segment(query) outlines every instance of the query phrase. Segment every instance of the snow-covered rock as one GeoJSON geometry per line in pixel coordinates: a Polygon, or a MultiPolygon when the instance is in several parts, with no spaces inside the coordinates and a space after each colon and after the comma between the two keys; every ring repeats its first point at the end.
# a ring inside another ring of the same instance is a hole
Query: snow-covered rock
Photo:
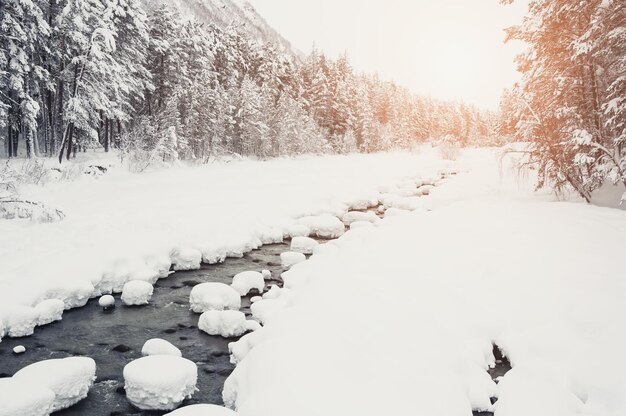
{"type": "Polygon", "coordinates": [[[36,305],[35,308],[38,314],[38,318],[37,323],[38,326],[45,325],[62,319],[62,315],[65,308],[65,304],[63,301],[56,299],[49,299],[41,302],[36,305]]]}
{"type": "Polygon", "coordinates": [[[100,297],[98,302],[100,306],[106,309],[111,308],[115,306],[115,299],[113,296],[109,295],[104,295],[100,297]]]}
{"type": "Polygon", "coordinates": [[[304,254],[295,252],[285,252],[280,254],[281,261],[281,265],[286,268],[288,268],[294,265],[302,262],[306,260],[306,256],[304,254]]]}
{"type": "Polygon", "coordinates": [[[22,306],[21,305],[10,308],[5,317],[6,332],[9,337],[20,337],[32,335],[39,319],[39,313],[34,307],[22,306]]]}
{"type": "Polygon", "coordinates": [[[367,221],[355,221],[350,224],[350,230],[353,230],[361,228],[373,227],[375,225],[371,222],[367,221]]]}
{"type": "Polygon", "coordinates": [[[179,406],[185,398],[190,398],[196,392],[197,372],[197,367],[195,363],[184,358],[170,355],[151,355],[134,360],[125,366],[123,372],[125,383],[126,396],[130,403],[141,410],[172,410],[179,406]]]}
{"type": "Polygon", "coordinates": [[[284,235],[285,238],[292,238],[301,236],[308,237],[311,233],[311,229],[307,226],[303,224],[298,223],[294,223],[287,226],[284,235]]]}
{"type": "Polygon", "coordinates": [[[264,298],[261,296],[253,296],[252,298],[251,296],[250,302],[253,303],[254,303],[264,298]]]}
{"type": "Polygon", "coordinates": [[[19,346],[15,346],[13,349],[14,354],[21,354],[25,352],[26,350],[26,348],[22,345],[17,345],[19,346]]]}
{"type": "Polygon", "coordinates": [[[200,269],[203,255],[201,251],[196,249],[190,248],[181,247],[181,248],[174,249],[170,256],[173,266],[174,270],[178,271],[189,270],[196,270],[200,269]]]}
{"type": "Polygon", "coordinates": [[[315,240],[309,237],[296,237],[292,239],[290,249],[292,252],[296,252],[306,254],[312,254],[313,250],[319,243],[315,240]]]}
{"type": "Polygon", "coordinates": [[[55,398],[55,393],[50,389],[44,386],[33,384],[26,380],[22,380],[10,377],[12,378],[0,378],[0,416],[48,416],[52,411],[53,405],[55,398]]]}
{"type": "Polygon", "coordinates": [[[153,292],[153,286],[149,283],[144,281],[138,280],[133,281],[129,281],[124,285],[121,297],[122,302],[127,306],[144,305],[148,304],[152,296],[153,292]]]}
{"type": "Polygon", "coordinates": [[[343,215],[342,220],[345,225],[349,226],[353,223],[358,221],[375,223],[379,220],[378,216],[372,212],[351,211],[343,215]]]}
{"type": "Polygon", "coordinates": [[[172,412],[166,414],[165,416],[236,416],[238,413],[225,407],[211,404],[197,404],[183,407],[172,412]]]}
{"type": "Polygon", "coordinates": [[[248,331],[258,329],[252,322],[254,321],[247,321],[245,314],[239,311],[227,310],[222,311],[210,310],[200,316],[198,328],[210,335],[218,335],[226,338],[237,337],[248,331]]]}
{"type": "Polygon", "coordinates": [[[254,271],[245,271],[239,273],[234,276],[231,286],[234,289],[242,296],[246,296],[250,291],[252,289],[256,289],[260,292],[262,292],[265,286],[265,282],[262,273],[254,271]]]}
{"type": "Polygon", "coordinates": [[[239,292],[227,284],[216,282],[209,282],[196,285],[192,290],[190,296],[190,309],[196,313],[202,313],[211,310],[238,310],[241,306],[241,298],[239,292]]]}
{"type": "Polygon", "coordinates": [[[272,276],[272,274],[270,270],[262,270],[261,273],[264,279],[270,279],[272,276]]]}
{"type": "Polygon", "coordinates": [[[30,385],[49,389],[53,391],[55,395],[52,407],[53,412],[70,407],[86,397],[95,379],[96,368],[96,364],[94,360],[88,357],[67,357],[69,358],[44,360],[30,365],[23,368],[16,373],[13,378],[30,385]]]}
{"type": "Polygon", "coordinates": [[[263,293],[262,299],[275,299],[279,297],[280,297],[282,289],[276,285],[272,285],[268,291],[264,294],[263,293]]]}
{"type": "Polygon", "coordinates": [[[331,239],[340,237],[345,231],[345,226],[341,220],[334,216],[329,214],[322,214],[324,215],[302,217],[298,221],[311,229],[311,233],[321,238],[331,239]]]}
{"type": "Polygon", "coordinates": [[[146,341],[143,346],[141,352],[143,356],[163,355],[167,355],[179,357],[183,357],[181,351],[175,346],[169,342],[163,339],[158,338],[154,338],[146,341]]]}

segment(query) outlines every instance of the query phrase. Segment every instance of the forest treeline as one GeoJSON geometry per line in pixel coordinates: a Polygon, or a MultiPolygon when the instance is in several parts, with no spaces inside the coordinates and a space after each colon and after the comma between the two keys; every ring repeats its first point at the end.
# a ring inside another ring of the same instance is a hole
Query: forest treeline
{"type": "Polygon", "coordinates": [[[414,95],[404,88],[373,76],[355,73],[346,58],[330,59],[314,49],[307,57],[299,57],[277,45],[251,38],[242,27],[220,27],[184,18],[172,7],[166,6],[147,12],[138,0],[13,0],[0,2],[0,138],[9,157],[18,155],[18,147],[25,149],[28,156],[56,156],[61,160],[85,149],[103,147],[107,152],[113,146],[130,155],[163,160],[189,159],[206,160],[213,155],[226,154],[265,157],[306,153],[372,151],[408,146],[430,138],[454,140],[464,143],[492,143],[498,140],[500,121],[496,114],[462,103],[440,101],[414,95]]]}
{"type": "MultiPolygon", "coordinates": [[[[519,68],[524,74],[523,81],[505,94],[502,101],[503,133],[512,135],[514,140],[532,143],[527,151],[527,161],[538,168],[540,187],[549,186],[559,190],[572,187],[587,201],[592,200],[592,192],[607,182],[626,185],[626,0],[532,0],[529,4],[529,12],[521,25],[509,29],[508,38],[525,41],[529,46],[528,51],[519,57],[519,68]]],[[[504,4],[515,0],[502,0],[504,4]]]]}

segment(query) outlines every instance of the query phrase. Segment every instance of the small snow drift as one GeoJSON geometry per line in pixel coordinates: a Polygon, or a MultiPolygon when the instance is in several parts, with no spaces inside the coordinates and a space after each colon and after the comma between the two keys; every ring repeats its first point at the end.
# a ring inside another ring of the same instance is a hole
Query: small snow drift
{"type": "Polygon", "coordinates": [[[328,214],[322,214],[324,215],[302,217],[297,221],[311,229],[311,233],[320,238],[331,239],[340,237],[345,231],[345,227],[342,221],[341,221],[335,216],[328,214]]]}
{"type": "Polygon", "coordinates": [[[54,359],[41,361],[22,368],[12,378],[30,385],[49,389],[54,392],[55,396],[52,406],[52,412],[67,408],[75,404],[86,397],[95,379],[96,368],[96,364],[94,360],[88,357],[70,357],[62,359],[54,359]]]}
{"type": "Polygon", "coordinates": [[[197,404],[183,407],[172,412],[168,413],[163,416],[235,416],[238,414],[236,412],[227,408],[221,406],[210,404],[197,404]]]}
{"type": "Polygon", "coordinates": [[[241,336],[248,331],[257,329],[256,322],[253,325],[252,321],[247,321],[245,314],[239,311],[227,310],[223,311],[209,310],[200,316],[198,328],[210,335],[217,335],[226,338],[241,336]]]}
{"type": "Polygon", "coordinates": [[[55,400],[55,393],[49,388],[42,386],[34,385],[28,381],[21,380],[13,378],[0,378],[0,416],[47,416],[52,412],[53,404],[55,400]]]}
{"type": "Polygon", "coordinates": [[[146,341],[143,346],[141,352],[143,356],[166,355],[174,356],[178,357],[182,357],[181,351],[175,346],[169,342],[165,340],[158,338],[154,338],[146,341]]]}
{"type": "Polygon", "coordinates": [[[237,291],[241,296],[245,296],[249,293],[251,289],[256,289],[260,292],[262,292],[264,288],[265,284],[264,278],[262,273],[254,271],[246,271],[239,273],[233,277],[233,281],[231,287],[237,291]]]}
{"type": "Polygon", "coordinates": [[[144,305],[148,304],[152,296],[153,292],[153,286],[149,283],[144,281],[138,280],[130,281],[125,284],[122,292],[121,299],[124,304],[128,306],[135,306],[144,305]]]}
{"type": "Polygon", "coordinates": [[[196,270],[200,269],[202,260],[202,252],[199,250],[191,248],[179,248],[172,251],[171,256],[171,262],[175,271],[181,271],[196,270]]]}
{"type": "Polygon", "coordinates": [[[302,262],[306,260],[306,256],[304,254],[295,252],[285,252],[280,254],[281,261],[281,265],[286,268],[288,268],[294,265],[302,262]]]}
{"type": "Polygon", "coordinates": [[[151,355],[134,360],[125,366],[123,372],[125,383],[126,396],[130,403],[141,410],[172,410],[179,406],[185,398],[190,398],[196,390],[197,374],[197,367],[195,363],[184,358],[168,355],[151,355]]]}
{"type": "Polygon", "coordinates": [[[311,238],[307,237],[294,237],[291,242],[291,246],[290,249],[292,252],[296,252],[304,254],[312,254],[314,249],[319,243],[315,240],[311,238]]]}
{"type": "Polygon", "coordinates": [[[104,295],[100,297],[98,302],[101,307],[105,309],[109,309],[114,307],[115,305],[115,299],[113,296],[109,295],[104,295]]]}
{"type": "Polygon", "coordinates": [[[37,326],[45,325],[62,319],[62,315],[65,308],[65,305],[63,301],[56,299],[49,299],[41,302],[35,306],[35,308],[39,316],[37,322],[37,326]]]}
{"type": "Polygon", "coordinates": [[[227,284],[215,282],[210,282],[197,285],[192,289],[190,296],[190,309],[196,313],[202,313],[211,310],[239,310],[241,306],[241,300],[239,292],[227,284]]]}

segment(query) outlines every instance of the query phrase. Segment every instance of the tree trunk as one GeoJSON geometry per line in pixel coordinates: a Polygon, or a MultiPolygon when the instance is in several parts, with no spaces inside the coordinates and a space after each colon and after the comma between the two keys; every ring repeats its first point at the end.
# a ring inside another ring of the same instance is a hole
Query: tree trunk
{"type": "Polygon", "coordinates": [[[104,121],[104,146],[105,152],[109,152],[109,145],[110,147],[109,138],[109,123],[107,118],[105,118],[104,121]]]}

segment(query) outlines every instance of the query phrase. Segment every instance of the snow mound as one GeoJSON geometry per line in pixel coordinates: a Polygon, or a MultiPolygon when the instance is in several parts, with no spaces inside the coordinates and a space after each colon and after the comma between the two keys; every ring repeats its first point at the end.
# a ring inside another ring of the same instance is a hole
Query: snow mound
{"type": "Polygon", "coordinates": [[[249,293],[251,289],[256,289],[260,292],[262,292],[264,288],[265,284],[264,278],[262,273],[254,271],[245,271],[237,274],[233,277],[233,281],[231,287],[237,291],[241,296],[245,296],[249,293]]]}
{"type": "Polygon", "coordinates": [[[4,319],[6,328],[6,332],[9,337],[22,337],[32,335],[39,319],[39,312],[34,308],[26,306],[15,306],[8,311],[4,319]]]}
{"type": "Polygon", "coordinates": [[[140,280],[136,280],[134,281],[130,281],[125,284],[122,292],[121,299],[124,304],[128,306],[140,305],[144,305],[148,304],[152,296],[153,292],[153,287],[150,283],[140,280]]]}
{"type": "Polygon", "coordinates": [[[165,340],[158,338],[154,338],[146,341],[143,346],[141,351],[143,356],[166,355],[174,356],[178,357],[182,357],[181,351],[175,346],[169,342],[165,340]]]}
{"type": "Polygon", "coordinates": [[[0,378],[0,416],[47,416],[52,412],[52,408],[55,398],[55,393],[47,387],[34,385],[29,382],[13,378],[0,378]]]}
{"type": "Polygon", "coordinates": [[[239,292],[227,284],[215,282],[209,282],[196,285],[192,290],[190,296],[190,309],[196,313],[202,313],[211,310],[238,310],[241,306],[241,300],[239,292]]]}
{"type": "Polygon", "coordinates": [[[98,302],[100,307],[106,308],[110,308],[114,306],[115,304],[115,299],[113,296],[109,295],[104,295],[100,297],[98,302]]]}
{"type": "Polygon", "coordinates": [[[227,310],[222,311],[210,310],[200,316],[198,328],[210,335],[214,335],[221,336],[225,338],[237,337],[242,335],[247,331],[256,329],[257,328],[247,321],[245,314],[239,311],[227,310]]]}
{"type": "Polygon", "coordinates": [[[340,237],[345,231],[345,225],[336,217],[329,214],[322,214],[324,215],[302,217],[298,221],[311,229],[311,233],[320,238],[332,239],[340,237]]]}
{"type": "Polygon", "coordinates": [[[196,270],[200,269],[203,256],[201,251],[191,248],[180,248],[173,250],[170,257],[175,271],[196,270]]]}
{"type": "Polygon", "coordinates": [[[185,398],[190,398],[196,392],[197,372],[197,367],[195,363],[184,358],[168,355],[151,355],[134,360],[125,366],[123,372],[125,383],[126,396],[130,403],[141,410],[172,410],[179,406],[185,398]]]}
{"type": "Polygon", "coordinates": [[[343,223],[348,226],[357,221],[374,223],[379,220],[378,216],[372,212],[351,211],[345,214],[342,218],[343,223]]]}
{"type": "Polygon", "coordinates": [[[63,301],[56,299],[50,299],[40,302],[35,308],[36,312],[37,310],[38,316],[37,325],[39,326],[48,324],[62,319],[62,315],[65,308],[65,304],[63,301]]]}
{"type": "Polygon", "coordinates": [[[350,230],[355,230],[355,229],[372,227],[374,226],[372,222],[366,221],[355,221],[350,224],[350,230]]]}
{"type": "Polygon", "coordinates": [[[272,274],[270,270],[262,270],[261,273],[264,279],[270,279],[272,276],[272,274]]]}
{"type": "Polygon", "coordinates": [[[221,406],[210,404],[195,404],[197,405],[192,405],[181,408],[169,413],[163,416],[235,416],[238,414],[236,412],[227,408],[221,406]]]}
{"type": "Polygon", "coordinates": [[[23,368],[16,373],[13,378],[29,385],[46,388],[52,391],[55,395],[51,411],[56,411],[70,407],[86,397],[95,379],[96,368],[96,364],[94,360],[88,357],[67,357],[69,358],[44,360],[30,365],[23,368]]]}
{"type": "Polygon", "coordinates": [[[280,257],[281,259],[281,263],[283,267],[288,268],[294,265],[302,262],[306,260],[306,256],[304,254],[295,252],[283,252],[285,253],[281,253],[280,257]]]}
{"type": "Polygon", "coordinates": [[[313,250],[319,243],[315,240],[311,238],[307,237],[296,237],[292,239],[290,249],[292,252],[296,252],[306,254],[312,254],[313,250]]]}

